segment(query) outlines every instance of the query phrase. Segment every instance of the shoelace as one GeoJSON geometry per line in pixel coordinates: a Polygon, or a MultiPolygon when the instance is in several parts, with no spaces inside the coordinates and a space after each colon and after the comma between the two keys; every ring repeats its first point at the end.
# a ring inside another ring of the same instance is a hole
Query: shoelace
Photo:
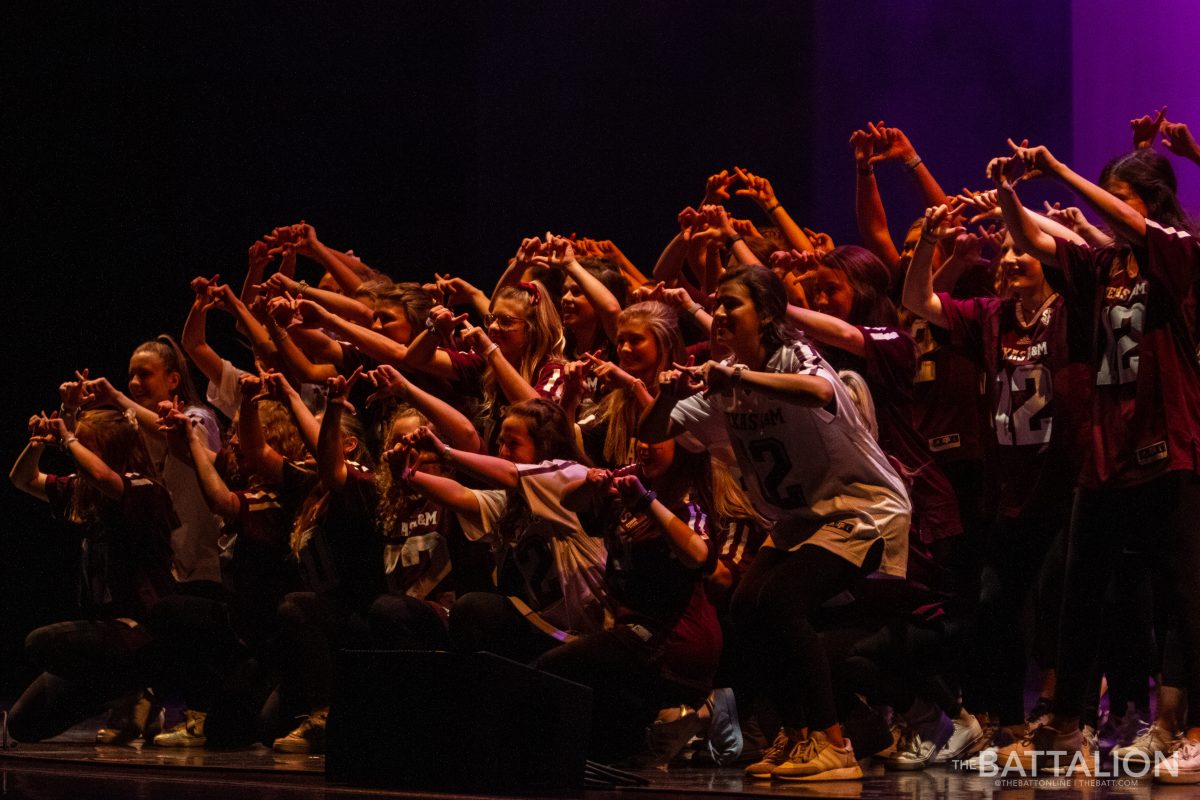
{"type": "Polygon", "coordinates": [[[789,757],[790,761],[805,762],[810,761],[815,757],[816,743],[812,737],[807,737],[796,744],[789,757]]]}
{"type": "Polygon", "coordinates": [[[794,747],[792,741],[784,731],[780,730],[772,744],[763,754],[763,760],[781,759],[787,756],[794,747]]]}

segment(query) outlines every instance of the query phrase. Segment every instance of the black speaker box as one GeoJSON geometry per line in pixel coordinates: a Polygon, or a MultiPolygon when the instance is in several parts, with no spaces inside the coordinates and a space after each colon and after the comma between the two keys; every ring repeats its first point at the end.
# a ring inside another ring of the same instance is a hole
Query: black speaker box
{"type": "Polygon", "coordinates": [[[464,654],[418,651],[344,651],[338,653],[336,687],[327,725],[326,777],[335,782],[405,789],[489,792],[582,792],[590,723],[591,689],[488,653],[464,654]]]}

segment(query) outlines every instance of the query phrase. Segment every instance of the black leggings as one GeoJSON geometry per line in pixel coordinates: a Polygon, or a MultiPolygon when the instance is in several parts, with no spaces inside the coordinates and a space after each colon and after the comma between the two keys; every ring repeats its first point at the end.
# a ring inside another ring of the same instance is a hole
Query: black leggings
{"type": "MultiPolygon", "coordinates": [[[[804,544],[795,551],[761,548],[731,599],[731,616],[745,647],[754,655],[764,692],[786,727],[810,727],[821,731],[838,722],[827,658],[820,637],[811,622],[813,615],[824,602],[852,586],[856,579],[875,568],[868,562],[861,568],[823,548],[804,544]]],[[[872,550],[882,552],[881,541],[872,550]]]]}
{"type": "Polygon", "coordinates": [[[188,709],[207,712],[219,687],[246,654],[230,625],[228,609],[224,602],[204,597],[179,594],[164,598],[155,605],[148,618],[147,626],[168,664],[163,676],[171,688],[180,692],[188,709]]]}
{"type": "MultiPolygon", "coordinates": [[[[1047,515],[1033,520],[1018,520],[1000,517],[991,531],[982,578],[975,640],[979,649],[980,666],[976,687],[979,696],[970,700],[969,708],[996,713],[1004,726],[1024,722],[1024,694],[1027,649],[1022,629],[1022,610],[1026,600],[1038,585],[1037,580],[1058,535],[1066,523],[1064,517],[1047,515]]],[[[1057,628],[1061,607],[1061,599],[1056,595],[1050,597],[1038,596],[1034,598],[1034,638],[1044,640],[1057,628]]]]}
{"type": "Polygon", "coordinates": [[[1095,668],[1100,635],[1111,628],[1097,611],[1128,536],[1141,533],[1160,557],[1159,583],[1167,589],[1183,661],[1190,719],[1200,719],[1200,598],[1193,585],[1200,570],[1200,537],[1195,528],[1200,515],[1200,480],[1189,474],[1174,472],[1133,488],[1077,491],[1070,528],[1062,617],[1055,712],[1065,717],[1082,717],[1091,684],[1099,680],[1095,668]]]}
{"type": "Polygon", "coordinates": [[[70,621],[45,626],[31,631],[24,644],[31,661],[44,671],[25,691],[10,711],[8,728],[15,739],[28,742],[51,738],[105,709],[116,699],[131,690],[149,685],[160,670],[150,635],[143,627],[131,628],[117,621],[70,621]]]}
{"type": "Polygon", "coordinates": [[[371,639],[365,615],[338,598],[307,592],[288,593],[280,605],[279,653],[281,678],[280,693],[284,706],[310,712],[329,706],[333,690],[334,652],[342,648],[354,649],[370,647],[371,639]]]}

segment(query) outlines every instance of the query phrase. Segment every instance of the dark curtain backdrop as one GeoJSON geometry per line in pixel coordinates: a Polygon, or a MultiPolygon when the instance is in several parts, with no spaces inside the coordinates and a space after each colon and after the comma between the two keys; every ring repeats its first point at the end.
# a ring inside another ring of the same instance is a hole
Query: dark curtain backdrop
{"type": "MultiPolygon", "coordinates": [[[[1070,157],[1070,11],[1066,2],[1017,0],[980,7],[953,2],[642,2],[322,3],[291,2],[237,4],[51,3],[5,6],[3,149],[6,301],[10,335],[0,412],[0,455],[16,458],[29,413],[57,406],[56,385],[84,365],[121,383],[131,348],[162,330],[178,334],[190,302],[187,280],[215,272],[240,283],[247,246],[273,226],[306,218],[333,247],[348,248],[399,278],[448,271],[487,283],[522,237],[550,229],[615,240],[646,273],[675,229],[676,212],[700,200],[706,175],[736,162],[769,177],[797,220],[853,242],[853,168],[846,143],[851,129],[874,117],[905,128],[948,189],[981,184],[984,164],[1012,133],[1039,137],[1070,157]]],[[[19,646],[29,628],[72,616],[75,543],[49,521],[45,507],[6,486],[0,489],[0,698],[14,695],[30,675],[19,646]]],[[[899,175],[880,170],[896,233],[922,209],[899,175]]],[[[236,361],[247,362],[218,316],[210,322],[211,337],[236,361]]],[[[754,218],[755,207],[738,200],[734,211],[754,218]]]]}

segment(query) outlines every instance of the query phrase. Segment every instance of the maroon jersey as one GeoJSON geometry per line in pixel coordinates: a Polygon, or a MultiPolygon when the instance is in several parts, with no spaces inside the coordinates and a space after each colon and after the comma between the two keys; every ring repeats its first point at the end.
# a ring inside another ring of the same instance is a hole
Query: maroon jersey
{"type": "Polygon", "coordinates": [[[395,594],[405,594],[416,599],[435,601],[448,607],[458,594],[451,580],[453,562],[450,544],[453,537],[462,535],[457,531],[457,516],[420,493],[407,492],[401,500],[394,525],[384,536],[384,566],[388,591],[395,594]]]}
{"type": "MultiPolygon", "coordinates": [[[[82,554],[79,591],[79,600],[85,611],[94,617],[143,619],[160,597],[173,593],[171,531],[180,525],[167,490],[161,483],[136,473],[122,475],[123,489],[120,499],[103,502],[95,517],[82,522],[82,554]]],[[[62,476],[46,475],[45,490],[53,515],[68,520],[79,479],[76,474],[62,476]]]]}
{"type": "Polygon", "coordinates": [[[918,431],[925,437],[929,449],[939,464],[968,460],[982,460],[984,453],[984,408],[983,377],[980,368],[967,357],[948,345],[945,332],[919,318],[912,317],[908,328],[917,346],[917,368],[913,385],[914,419],[918,431]]]}
{"type": "Polygon", "coordinates": [[[1069,353],[1067,308],[1061,295],[1052,295],[1026,324],[1018,317],[1016,300],[985,297],[957,301],[943,292],[940,297],[953,343],[981,364],[988,378],[991,419],[995,437],[996,475],[999,484],[998,513],[1011,518],[1067,512],[1079,467],[1082,419],[1078,411],[1087,400],[1086,378],[1069,353]]]}
{"type": "Polygon", "coordinates": [[[1147,221],[1145,246],[1134,249],[1119,245],[1097,248],[1057,241],[1057,256],[1061,271],[1049,270],[1046,278],[1060,285],[1066,300],[1093,322],[1086,330],[1095,382],[1091,406],[1089,446],[1080,480],[1085,487],[1126,487],[1146,482],[1172,469],[1200,473],[1200,366],[1197,362],[1196,282],[1200,274],[1200,247],[1191,235],[1147,221]]]}
{"type": "Polygon", "coordinates": [[[864,337],[865,358],[860,368],[870,390],[875,407],[879,445],[887,455],[899,462],[901,474],[909,485],[912,508],[911,534],[925,544],[961,534],[962,528],[956,497],[948,479],[934,461],[926,440],[914,426],[913,377],[916,367],[916,352],[913,338],[896,328],[858,326],[864,337]]]}
{"type": "Polygon", "coordinates": [[[295,510],[286,507],[279,492],[267,486],[259,485],[235,493],[240,499],[239,515],[225,523],[222,548],[229,557],[223,560],[223,580],[230,593],[230,620],[238,634],[248,642],[261,642],[274,629],[278,604],[287,593],[302,589],[296,563],[290,551],[289,536],[295,510]]]}

